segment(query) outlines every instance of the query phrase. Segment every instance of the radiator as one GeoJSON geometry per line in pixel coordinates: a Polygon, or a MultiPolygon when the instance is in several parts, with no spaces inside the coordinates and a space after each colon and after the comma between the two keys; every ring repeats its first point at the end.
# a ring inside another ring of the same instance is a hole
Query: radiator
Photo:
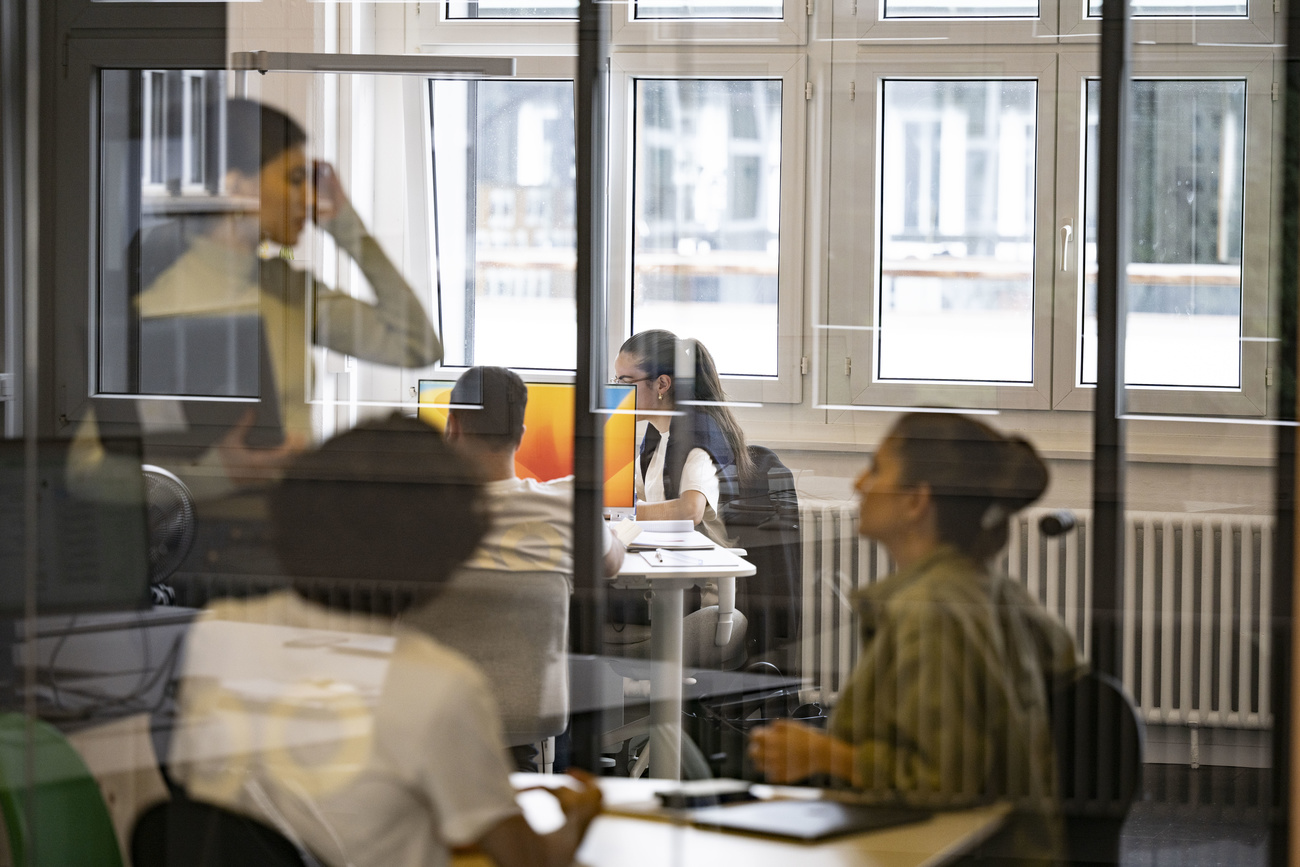
{"type": "MultiPolygon", "coordinates": [[[[1125,573],[1122,584],[1122,680],[1147,723],[1259,729],[1271,725],[1268,683],[1272,522],[1261,516],[1129,512],[1126,517],[1125,573]]],[[[860,647],[850,601],[853,591],[890,574],[894,568],[882,546],[857,536],[857,505],[801,503],[804,563],[801,669],[811,680],[816,698],[832,703],[842,688],[860,647]]],[[[1039,532],[1038,519],[1045,511],[1029,509],[1012,522],[1009,544],[999,568],[1020,580],[1034,597],[1064,621],[1084,659],[1089,655],[1091,584],[1089,512],[1076,512],[1079,527],[1064,536],[1048,537],[1039,532]]]]}

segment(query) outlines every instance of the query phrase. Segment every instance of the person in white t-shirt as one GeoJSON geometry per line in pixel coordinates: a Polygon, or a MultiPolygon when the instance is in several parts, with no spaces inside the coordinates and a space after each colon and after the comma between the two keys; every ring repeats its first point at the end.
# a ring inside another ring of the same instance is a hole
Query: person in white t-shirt
{"type": "MultiPolygon", "coordinates": [[[[450,403],[481,407],[450,409],[444,434],[481,472],[491,525],[485,538],[467,563],[466,567],[511,571],[557,571],[573,576],[573,476],[547,481],[518,478],[514,461],[524,433],[524,414],[528,397],[527,386],[517,374],[503,367],[479,366],[465,371],[452,390],[450,403]]],[[[601,528],[605,577],[618,574],[626,549],[602,521],[601,528]]]]}
{"type": "Polygon", "coordinates": [[[190,798],[232,809],[269,825],[331,867],[441,867],[450,863],[451,848],[477,846],[502,867],[568,866],[602,799],[592,777],[579,772],[556,794],[567,821],[554,833],[538,836],[522,818],[510,786],[496,705],[480,673],[468,660],[424,634],[365,611],[385,599],[419,604],[430,597],[476,547],[488,524],[474,470],[422,422],[396,416],[386,422],[355,429],[294,460],[269,500],[276,549],[293,587],[257,599],[220,601],[207,609],[188,635],[170,768],[190,798]]]}

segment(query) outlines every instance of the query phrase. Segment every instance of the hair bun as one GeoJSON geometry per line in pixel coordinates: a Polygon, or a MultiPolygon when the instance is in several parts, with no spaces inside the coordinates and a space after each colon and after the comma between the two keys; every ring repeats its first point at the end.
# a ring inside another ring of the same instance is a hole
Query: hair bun
{"type": "Polygon", "coordinates": [[[1049,470],[1032,445],[1022,437],[1010,436],[1003,439],[1004,465],[1005,473],[999,478],[1001,490],[994,492],[996,497],[1012,506],[1011,511],[1018,511],[1039,499],[1046,489],[1049,479],[1049,470]]]}

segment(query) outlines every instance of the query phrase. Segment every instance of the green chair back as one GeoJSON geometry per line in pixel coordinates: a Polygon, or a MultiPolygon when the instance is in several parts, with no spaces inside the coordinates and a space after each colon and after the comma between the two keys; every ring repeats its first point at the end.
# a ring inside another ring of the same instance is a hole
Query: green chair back
{"type": "Polygon", "coordinates": [[[0,714],[0,809],[8,835],[14,867],[123,867],[115,831],[101,792],[82,759],[59,732],[47,723],[12,714],[0,714]]]}

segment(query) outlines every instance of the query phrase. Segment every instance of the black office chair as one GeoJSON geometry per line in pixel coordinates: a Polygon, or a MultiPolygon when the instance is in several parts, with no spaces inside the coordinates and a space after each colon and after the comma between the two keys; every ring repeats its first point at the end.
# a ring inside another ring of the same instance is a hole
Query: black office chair
{"type": "Polygon", "coordinates": [[[1058,767],[1061,812],[1064,821],[1067,863],[1073,865],[1118,864],[1121,829],[1141,785],[1145,728],[1131,700],[1115,677],[1090,671],[1072,682],[1052,689],[1052,727],[1058,767]]]}
{"type": "Polygon", "coordinates": [[[135,867],[245,867],[252,864],[261,867],[320,867],[320,862],[300,849],[275,830],[253,819],[211,804],[199,802],[181,796],[150,808],[138,819],[132,834],[131,847],[132,861],[135,867]]]}
{"type": "Polygon", "coordinates": [[[737,581],[736,606],[750,619],[745,648],[749,661],[771,661],[784,673],[794,673],[801,616],[802,589],[801,584],[802,554],[799,524],[799,506],[792,473],[770,448],[751,444],[747,449],[754,466],[753,476],[734,496],[720,507],[720,516],[737,545],[747,551],[746,557],[756,568],[756,575],[737,581]]]}

